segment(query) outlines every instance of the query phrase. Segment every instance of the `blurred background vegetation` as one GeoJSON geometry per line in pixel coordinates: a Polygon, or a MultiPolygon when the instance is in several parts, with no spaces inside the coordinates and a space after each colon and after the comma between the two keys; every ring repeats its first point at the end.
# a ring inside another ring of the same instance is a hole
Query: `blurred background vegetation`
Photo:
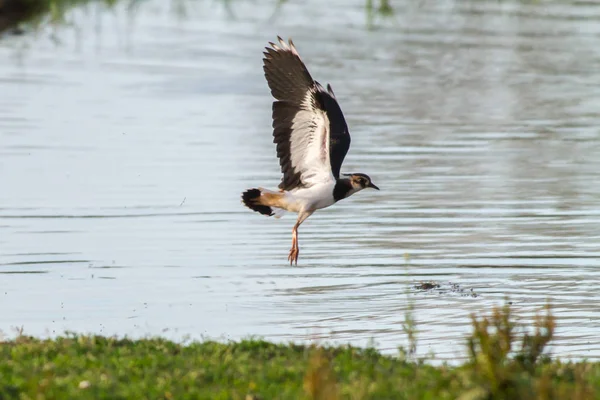
{"type": "MultiPolygon", "coordinates": [[[[0,0],[0,33],[7,32],[15,34],[23,33],[28,28],[35,27],[42,23],[59,23],[64,22],[65,13],[72,8],[93,2],[97,3],[101,3],[109,9],[113,7],[119,0],[0,0]]],[[[377,15],[386,17],[393,15],[393,10],[392,5],[389,0],[365,0],[365,8],[369,21],[377,15]]],[[[171,0],[177,3],[175,7],[179,10],[185,10],[187,0],[171,0]]],[[[227,9],[231,9],[232,5],[232,0],[220,0],[227,9]]],[[[273,7],[277,8],[281,7],[288,0],[277,0],[273,7]]],[[[141,0],[121,0],[130,2],[131,8],[141,2],[141,0]]]]}
{"type": "MultiPolygon", "coordinates": [[[[89,0],[0,0],[0,32],[9,31],[13,33],[20,33],[24,24],[36,25],[44,20],[59,21],[67,10],[78,5],[84,4],[89,2],[89,0]]],[[[103,0],[107,5],[111,5],[116,0],[103,0]]]]}

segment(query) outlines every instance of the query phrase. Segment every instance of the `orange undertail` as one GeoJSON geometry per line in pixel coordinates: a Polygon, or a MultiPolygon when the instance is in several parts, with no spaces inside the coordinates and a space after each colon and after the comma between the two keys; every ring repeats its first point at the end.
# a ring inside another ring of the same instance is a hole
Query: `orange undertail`
{"type": "Polygon", "coordinates": [[[282,201],[284,197],[283,193],[272,192],[261,188],[253,188],[245,191],[242,195],[242,200],[245,206],[261,214],[268,216],[272,216],[277,213],[272,208],[282,208],[282,201]]]}

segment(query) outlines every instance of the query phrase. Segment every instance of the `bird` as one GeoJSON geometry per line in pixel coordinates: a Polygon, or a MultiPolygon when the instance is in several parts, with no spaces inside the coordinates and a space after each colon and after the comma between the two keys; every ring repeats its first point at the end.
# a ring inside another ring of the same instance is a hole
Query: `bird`
{"type": "Polygon", "coordinates": [[[260,187],[248,189],[242,193],[242,202],[248,208],[263,215],[279,218],[287,211],[297,213],[297,220],[292,230],[292,245],[287,260],[297,265],[299,256],[298,227],[317,210],[328,207],[366,188],[379,189],[365,173],[340,174],[343,162],[350,147],[351,139],[346,121],[330,84],[326,89],[311,77],[291,38],[286,42],[277,35],[278,44],[269,41],[270,47],[265,47],[263,62],[264,74],[274,100],[272,106],[272,116],[273,140],[283,176],[277,190],[271,190],[260,187]]]}

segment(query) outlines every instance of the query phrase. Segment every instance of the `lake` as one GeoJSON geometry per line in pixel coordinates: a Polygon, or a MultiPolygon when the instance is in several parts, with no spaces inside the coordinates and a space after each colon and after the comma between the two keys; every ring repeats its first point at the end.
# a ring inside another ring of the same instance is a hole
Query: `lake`
{"type": "Polygon", "coordinates": [[[496,1],[393,2],[393,16],[366,13],[364,1],[301,2],[146,2],[135,7],[122,3],[109,12],[97,4],[70,12],[67,24],[17,36],[3,36],[0,45],[0,329],[9,336],[20,326],[27,335],[52,336],[68,331],[137,337],[160,335],[179,340],[186,338],[237,339],[254,335],[277,341],[373,344],[389,354],[408,342],[401,326],[412,303],[417,324],[419,356],[434,352],[441,360],[462,358],[472,312],[486,312],[508,299],[524,323],[550,300],[559,323],[551,354],[574,358],[600,359],[600,4],[496,1]],[[365,191],[313,215],[300,227],[300,256],[297,268],[287,262],[295,216],[290,214],[279,220],[258,215],[240,205],[241,191],[256,186],[276,188],[280,175],[271,134],[271,97],[262,70],[262,49],[277,36],[292,37],[312,76],[323,84],[331,83],[348,122],[353,142],[341,172],[366,172],[382,191],[365,191]],[[432,291],[414,288],[425,281],[441,285],[432,291]]]}

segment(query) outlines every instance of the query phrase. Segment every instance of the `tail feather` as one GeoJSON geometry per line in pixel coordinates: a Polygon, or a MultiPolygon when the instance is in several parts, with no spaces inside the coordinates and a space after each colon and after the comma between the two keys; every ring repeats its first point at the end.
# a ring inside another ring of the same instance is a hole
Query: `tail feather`
{"type": "Polygon", "coordinates": [[[267,216],[271,216],[275,214],[273,210],[270,206],[262,204],[261,201],[261,189],[250,189],[243,192],[242,196],[242,200],[245,206],[259,213],[267,216]]]}

